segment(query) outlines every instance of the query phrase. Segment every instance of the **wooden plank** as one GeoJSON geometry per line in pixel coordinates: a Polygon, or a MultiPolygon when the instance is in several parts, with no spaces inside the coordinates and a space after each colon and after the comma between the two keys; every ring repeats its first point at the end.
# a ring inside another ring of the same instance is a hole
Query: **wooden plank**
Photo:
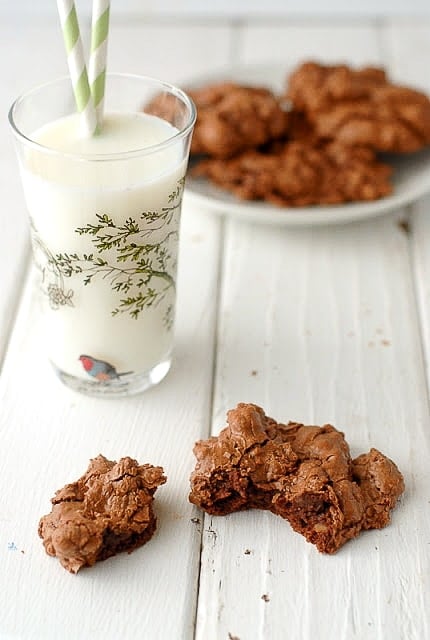
{"type": "MultiPolygon", "coordinates": [[[[264,407],[269,415],[284,421],[290,419],[319,424],[330,421],[345,432],[354,456],[374,445],[395,460],[404,474],[407,489],[388,529],[365,533],[331,558],[320,554],[278,518],[266,513],[241,513],[222,518],[205,517],[196,639],[219,638],[301,640],[313,637],[348,639],[419,638],[428,637],[429,541],[428,501],[430,440],[428,401],[410,255],[409,237],[398,222],[406,213],[401,213],[365,223],[317,229],[279,230],[231,222],[225,243],[224,282],[221,300],[216,385],[212,427],[214,435],[225,425],[225,412],[239,401],[254,402],[264,407]]],[[[294,62],[312,55],[331,60],[345,58],[358,63],[383,61],[376,30],[346,31],[317,28],[307,31],[271,29],[249,27],[242,33],[242,61],[269,60],[274,53],[294,62]]],[[[413,49],[409,50],[408,64],[414,66],[413,49]]]]}
{"type": "Polygon", "coordinates": [[[246,637],[261,638],[382,638],[425,638],[427,629],[425,589],[430,587],[427,546],[430,532],[425,505],[430,478],[427,461],[430,454],[430,435],[427,399],[408,254],[408,239],[392,217],[371,223],[309,231],[285,231],[230,225],[224,271],[230,275],[222,294],[213,432],[217,433],[224,424],[225,411],[240,401],[256,402],[281,421],[290,419],[319,424],[331,422],[346,432],[354,456],[375,446],[396,460],[405,476],[407,492],[388,529],[364,534],[333,557],[324,557],[271,514],[247,513],[221,518],[205,518],[197,638],[246,637]],[[266,593],[271,602],[260,599],[266,593]]]}
{"type": "Polygon", "coordinates": [[[394,80],[397,82],[416,87],[430,93],[430,81],[426,59],[429,53],[430,45],[429,41],[430,29],[430,24],[428,20],[422,20],[418,23],[413,20],[406,20],[401,25],[395,21],[387,21],[380,32],[380,40],[384,55],[384,59],[389,68],[394,80]]]}
{"type": "Polygon", "coordinates": [[[430,275],[430,262],[429,249],[430,227],[430,197],[426,197],[412,207],[411,208],[409,219],[409,226],[411,237],[411,250],[415,276],[416,295],[420,313],[420,326],[424,347],[424,355],[427,374],[427,382],[430,390],[430,275]]]}
{"type": "Polygon", "coordinates": [[[109,62],[111,70],[158,77],[173,83],[180,83],[213,68],[228,64],[233,33],[232,27],[196,25],[190,27],[184,24],[167,23],[163,24],[147,24],[144,19],[137,19],[131,24],[118,22],[112,30],[109,43],[109,62]]]}
{"type": "MultiPolygon", "coordinates": [[[[37,295],[32,293],[32,280],[28,281],[0,380],[0,430],[3,454],[0,458],[2,497],[0,512],[0,547],[2,555],[0,625],[1,638],[126,638],[139,637],[187,639],[193,637],[201,532],[191,518],[197,513],[187,500],[188,478],[192,465],[192,447],[196,439],[209,435],[221,220],[195,214],[190,210],[184,211],[179,272],[176,361],[164,383],[141,396],[120,400],[97,400],[73,394],[56,380],[45,360],[39,340],[40,319],[37,295]],[[169,481],[157,495],[156,508],[159,526],[154,539],[141,550],[105,562],[76,576],[70,576],[56,560],[48,558],[36,533],[39,517],[50,510],[49,499],[57,488],[80,476],[90,459],[100,452],[113,460],[125,455],[164,466],[169,481]]],[[[109,62],[112,69],[152,73],[172,80],[191,67],[194,51],[199,51],[208,38],[219,47],[205,59],[224,62],[229,50],[229,30],[212,29],[180,30],[180,39],[169,28],[164,32],[179,48],[172,56],[161,56],[162,32],[123,26],[113,36],[109,62]],[[153,57],[158,63],[148,63],[153,57]]],[[[59,30],[53,26],[23,26],[7,35],[6,44],[17,61],[8,77],[7,92],[2,88],[4,101],[44,76],[58,75],[57,66],[65,66],[64,52],[53,45],[59,30]],[[29,48],[21,49],[22,40],[29,48]]],[[[18,249],[17,228],[2,238],[2,269],[5,274],[18,249]]],[[[15,212],[21,206],[19,185],[16,179],[8,201],[15,212]]],[[[21,278],[10,276],[9,291],[22,288],[21,278]]],[[[27,222],[23,218],[20,234],[24,235],[27,222]]],[[[15,162],[10,150],[6,163],[15,162]]],[[[2,34],[8,34],[7,25],[2,25],[2,34]]]]}
{"type": "Polygon", "coordinates": [[[245,24],[241,32],[239,52],[240,60],[247,64],[276,61],[285,63],[286,69],[290,69],[305,60],[316,59],[327,63],[344,62],[357,65],[374,63],[380,60],[380,51],[377,35],[377,27],[366,22],[355,24],[344,20],[340,20],[333,24],[322,25],[317,22],[304,21],[287,27],[284,23],[277,26],[245,24]]]}
{"type": "Polygon", "coordinates": [[[0,388],[0,430],[3,454],[0,459],[0,474],[2,488],[0,542],[2,561],[0,580],[2,603],[0,610],[0,636],[20,638],[131,638],[136,637],[189,639],[193,635],[201,530],[190,519],[198,514],[188,501],[188,478],[192,464],[192,447],[196,439],[208,436],[210,420],[213,341],[216,314],[219,220],[184,214],[179,279],[176,358],[171,372],[162,384],[143,395],[123,400],[96,400],[73,393],[56,381],[38,344],[39,322],[38,306],[31,294],[31,282],[24,298],[19,319],[6,360],[0,388]],[[56,489],[80,476],[90,459],[100,453],[113,460],[125,455],[164,466],[169,481],[156,495],[158,529],[153,539],[143,548],[130,555],[122,554],[76,576],[69,575],[56,560],[47,557],[37,534],[38,518],[50,510],[49,500],[56,489]]]}
{"type": "MultiPolygon", "coordinates": [[[[402,29],[395,23],[387,25],[383,32],[383,45],[397,81],[416,87],[430,95],[430,81],[427,62],[430,51],[430,26],[427,22],[420,25],[405,24],[402,29]],[[410,58],[410,51],[414,52],[412,65],[410,58]]],[[[430,196],[423,199],[410,208],[408,219],[409,223],[411,254],[414,269],[416,293],[420,312],[421,330],[424,346],[428,385],[430,385],[430,258],[429,248],[430,228],[430,196]]],[[[430,170],[429,172],[429,194],[430,192],[430,170]]]]}

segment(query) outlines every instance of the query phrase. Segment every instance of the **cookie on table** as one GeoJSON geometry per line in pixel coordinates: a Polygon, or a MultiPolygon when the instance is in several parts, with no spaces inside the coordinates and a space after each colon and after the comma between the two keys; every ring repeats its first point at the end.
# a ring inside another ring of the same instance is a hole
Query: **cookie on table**
{"type": "Polygon", "coordinates": [[[107,460],[104,456],[100,455],[91,461],[85,474],[75,482],[67,485],[58,491],[52,499],[52,509],[50,513],[42,517],[39,524],[39,533],[47,553],[58,558],[63,567],[72,573],[77,573],[82,567],[94,565],[98,561],[103,560],[124,551],[130,552],[146,543],[152,536],[156,528],[156,519],[153,509],[154,493],[158,487],[166,482],[163,469],[149,464],[139,465],[137,461],[129,457],[122,458],[117,462],[107,460]]]}
{"type": "Polygon", "coordinates": [[[308,62],[299,66],[289,77],[286,96],[297,110],[304,112],[315,132],[320,138],[338,141],[351,146],[367,146],[378,152],[407,153],[416,151],[430,144],[430,100],[425,94],[410,88],[390,83],[384,70],[376,67],[353,69],[346,65],[325,65],[314,62],[308,62]]]}
{"type": "Polygon", "coordinates": [[[346,202],[375,200],[391,193],[392,187],[389,179],[393,169],[377,160],[373,151],[365,147],[352,147],[335,142],[317,145],[299,139],[289,142],[275,143],[264,150],[249,150],[227,160],[211,158],[202,161],[195,166],[192,173],[195,177],[203,176],[222,188],[245,200],[262,200],[281,206],[298,207],[320,204],[332,205],[346,202]]]}
{"type": "Polygon", "coordinates": [[[241,403],[227,414],[227,425],[218,436],[196,443],[194,450],[197,461],[190,480],[191,486],[190,501],[212,515],[223,515],[252,508],[266,509],[288,520],[293,529],[302,534],[322,552],[332,554],[350,539],[356,537],[362,530],[385,527],[390,521],[390,513],[404,489],[403,478],[394,462],[375,449],[352,460],[344,434],[328,424],[321,427],[305,425],[293,422],[282,424],[265,415],[263,409],[253,404],[241,403]]]}
{"type": "Polygon", "coordinates": [[[187,91],[197,107],[197,119],[191,145],[191,153],[197,155],[202,154],[217,158],[229,158],[244,150],[257,147],[275,139],[279,139],[285,135],[288,125],[288,114],[282,107],[280,100],[268,89],[260,87],[249,87],[230,82],[206,86],[200,89],[187,91]]]}

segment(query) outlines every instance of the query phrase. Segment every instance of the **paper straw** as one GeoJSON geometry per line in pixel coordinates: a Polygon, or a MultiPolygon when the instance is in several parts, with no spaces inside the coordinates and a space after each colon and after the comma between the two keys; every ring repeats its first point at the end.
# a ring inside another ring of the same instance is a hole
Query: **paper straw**
{"type": "Polygon", "coordinates": [[[82,124],[84,133],[91,136],[96,132],[97,126],[97,119],[89,84],[83,48],[74,0],[57,0],[57,4],[67,55],[68,63],[77,109],[81,116],[82,124]]]}
{"type": "Polygon", "coordinates": [[[98,124],[100,130],[102,126],[105,88],[106,66],[109,25],[110,9],[110,0],[93,0],[91,40],[91,52],[89,66],[89,80],[91,92],[96,110],[98,124]]]}

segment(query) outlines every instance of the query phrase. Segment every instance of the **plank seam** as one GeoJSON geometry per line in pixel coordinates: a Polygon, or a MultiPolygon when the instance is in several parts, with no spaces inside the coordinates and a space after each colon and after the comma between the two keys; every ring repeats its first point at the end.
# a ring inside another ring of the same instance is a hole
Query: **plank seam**
{"type": "Polygon", "coordinates": [[[17,274],[16,281],[19,286],[19,291],[16,295],[12,296],[11,302],[9,306],[9,319],[5,326],[2,338],[3,347],[0,353],[0,375],[3,373],[4,365],[9,348],[15,325],[15,321],[25,292],[25,285],[28,280],[32,266],[32,260],[31,249],[27,245],[22,262],[17,274]]]}
{"type": "Polygon", "coordinates": [[[410,228],[410,235],[408,243],[408,253],[410,272],[413,284],[412,291],[412,295],[414,300],[416,312],[417,326],[417,333],[421,350],[421,356],[424,372],[427,394],[426,396],[428,413],[430,414],[430,388],[429,365],[427,354],[427,343],[424,330],[425,314],[423,308],[423,303],[419,285],[418,268],[418,263],[415,246],[414,237],[415,239],[414,227],[412,221],[415,206],[412,204],[406,208],[406,216],[402,222],[406,225],[406,228],[410,228]]]}

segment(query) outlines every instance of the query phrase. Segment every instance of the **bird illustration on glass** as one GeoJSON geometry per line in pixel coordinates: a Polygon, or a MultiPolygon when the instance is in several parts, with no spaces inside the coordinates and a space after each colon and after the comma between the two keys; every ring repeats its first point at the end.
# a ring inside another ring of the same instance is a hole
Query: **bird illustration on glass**
{"type": "Polygon", "coordinates": [[[100,382],[104,382],[118,379],[122,376],[132,373],[131,371],[118,373],[115,367],[111,364],[105,361],[93,357],[89,355],[82,354],[78,357],[87,374],[100,382]]]}

